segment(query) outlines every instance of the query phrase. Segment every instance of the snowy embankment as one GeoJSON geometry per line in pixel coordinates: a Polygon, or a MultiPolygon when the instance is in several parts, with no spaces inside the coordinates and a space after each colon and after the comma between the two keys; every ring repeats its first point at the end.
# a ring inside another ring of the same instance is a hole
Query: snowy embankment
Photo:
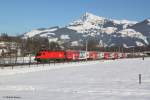
{"type": "Polygon", "coordinates": [[[86,61],[82,62],[75,62],[61,63],[57,63],[43,64],[28,65],[24,66],[25,65],[19,66],[13,66],[13,69],[10,65],[10,67],[1,67],[0,72],[0,76],[5,75],[10,75],[19,74],[28,73],[42,71],[51,70],[63,68],[70,67],[75,67],[85,65],[94,64],[105,61],[103,60],[99,61],[92,61],[84,62],[86,61]]]}
{"type": "Polygon", "coordinates": [[[43,65],[36,66],[26,67],[21,68],[17,67],[13,69],[0,69],[0,100],[10,99],[17,100],[17,99],[24,100],[149,100],[150,98],[150,58],[146,58],[143,61],[141,57],[137,59],[121,59],[117,60],[99,61],[76,63],[78,62],[65,64],[47,65],[43,66],[43,65]],[[139,74],[143,75],[142,76],[142,81],[139,85],[139,74]]]}

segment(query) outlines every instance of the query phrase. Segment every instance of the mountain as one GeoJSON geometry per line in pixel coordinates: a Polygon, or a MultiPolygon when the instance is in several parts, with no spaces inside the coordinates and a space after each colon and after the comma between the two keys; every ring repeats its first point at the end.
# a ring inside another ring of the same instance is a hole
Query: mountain
{"type": "Polygon", "coordinates": [[[150,33],[150,19],[147,19],[141,22],[132,21],[124,20],[117,20],[101,17],[95,15],[90,13],[85,13],[81,18],[72,22],[66,26],[59,28],[61,27],[43,28],[37,29],[30,32],[25,33],[23,36],[24,38],[41,37],[45,37],[49,39],[49,41],[54,41],[60,43],[60,44],[65,43],[69,43],[68,45],[72,46],[76,46],[81,45],[86,41],[92,39],[94,39],[98,41],[100,46],[122,46],[126,47],[141,46],[145,46],[150,44],[150,37],[149,39],[150,33]]]}
{"type": "Polygon", "coordinates": [[[138,30],[136,31],[140,32],[145,36],[149,36],[150,34],[150,19],[147,19],[143,21],[132,26],[130,27],[133,29],[138,30]]]}

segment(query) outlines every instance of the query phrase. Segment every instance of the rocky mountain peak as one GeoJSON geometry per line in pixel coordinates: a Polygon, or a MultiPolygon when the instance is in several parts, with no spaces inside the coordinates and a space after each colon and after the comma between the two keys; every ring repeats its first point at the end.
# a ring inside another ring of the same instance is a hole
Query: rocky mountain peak
{"type": "Polygon", "coordinates": [[[86,21],[93,21],[100,20],[104,20],[105,18],[97,16],[91,13],[87,12],[81,17],[81,19],[83,22],[86,21]]]}
{"type": "Polygon", "coordinates": [[[150,19],[146,19],[144,22],[148,25],[150,25],[150,19]]]}

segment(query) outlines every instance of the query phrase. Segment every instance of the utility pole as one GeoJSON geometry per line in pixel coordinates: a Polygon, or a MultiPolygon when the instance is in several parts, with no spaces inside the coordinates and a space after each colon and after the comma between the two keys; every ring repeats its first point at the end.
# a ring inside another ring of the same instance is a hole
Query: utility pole
{"type": "Polygon", "coordinates": [[[86,40],[86,60],[87,62],[87,58],[88,48],[88,40],[86,40]]]}
{"type": "Polygon", "coordinates": [[[132,50],[133,58],[135,56],[134,53],[135,55],[134,46],[133,48],[133,52],[132,50]]]}
{"type": "MultiPolygon", "coordinates": [[[[86,60],[87,62],[87,58],[88,48],[88,36],[86,36],[86,60]]],[[[86,29],[86,33],[89,33],[87,30],[86,29]]],[[[90,34],[86,34],[88,35],[90,34]]]]}

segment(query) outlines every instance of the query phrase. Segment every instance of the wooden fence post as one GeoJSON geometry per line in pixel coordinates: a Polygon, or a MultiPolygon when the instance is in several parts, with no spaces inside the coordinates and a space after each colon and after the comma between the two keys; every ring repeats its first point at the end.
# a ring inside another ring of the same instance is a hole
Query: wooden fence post
{"type": "Polygon", "coordinates": [[[141,84],[141,78],[142,78],[140,73],[139,76],[139,84],[141,84]]]}

